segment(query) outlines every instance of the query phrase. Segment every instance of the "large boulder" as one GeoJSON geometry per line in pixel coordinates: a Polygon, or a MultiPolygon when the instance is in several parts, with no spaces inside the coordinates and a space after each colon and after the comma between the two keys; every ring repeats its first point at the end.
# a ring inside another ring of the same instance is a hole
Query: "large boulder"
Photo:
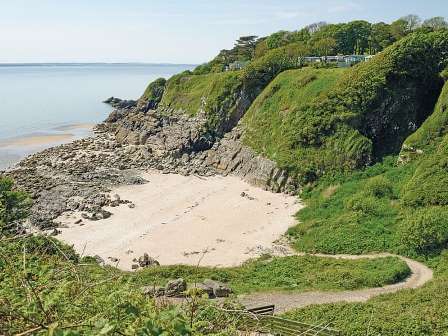
{"type": "Polygon", "coordinates": [[[142,294],[153,297],[160,297],[165,295],[165,288],[160,286],[145,286],[141,288],[141,290],[142,294]]]}
{"type": "Polygon", "coordinates": [[[203,283],[204,287],[208,288],[213,292],[213,296],[216,297],[228,297],[232,292],[232,291],[228,286],[223,283],[214,280],[206,279],[203,283]]]}
{"type": "Polygon", "coordinates": [[[148,253],[144,253],[144,255],[138,258],[138,265],[143,268],[146,267],[159,266],[160,264],[158,261],[148,255],[148,253]]]}
{"type": "Polygon", "coordinates": [[[179,279],[172,280],[167,283],[165,287],[165,295],[169,297],[178,297],[183,296],[187,288],[187,284],[185,280],[183,278],[179,278],[179,279]]]}

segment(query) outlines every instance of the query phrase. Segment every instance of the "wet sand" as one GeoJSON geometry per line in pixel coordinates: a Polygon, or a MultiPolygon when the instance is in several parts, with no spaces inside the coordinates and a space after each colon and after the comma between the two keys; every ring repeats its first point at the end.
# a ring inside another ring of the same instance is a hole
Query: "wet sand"
{"type": "Polygon", "coordinates": [[[0,139],[0,169],[6,169],[12,166],[19,161],[29,155],[43,150],[50,147],[70,142],[90,135],[95,124],[74,124],[57,127],[45,132],[39,132],[26,135],[2,139],[0,139]]]}

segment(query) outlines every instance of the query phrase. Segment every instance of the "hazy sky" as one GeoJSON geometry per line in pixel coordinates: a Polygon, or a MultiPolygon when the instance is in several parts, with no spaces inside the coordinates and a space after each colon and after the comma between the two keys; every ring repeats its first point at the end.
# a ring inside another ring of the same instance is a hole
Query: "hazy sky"
{"type": "Polygon", "coordinates": [[[244,0],[73,0],[0,0],[0,62],[68,62],[72,61],[145,62],[201,63],[213,57],[221,49],[231,47],[235,39],[242,35],[252,34],[262,36],[280,30],[294,30],[316,21],[343,22],[355,19],[364,19],[373,22],[381,21],[390,22],[406,14],[415,13],[424,18],[439,16],[448,17],[448,0],[244,0]]]}

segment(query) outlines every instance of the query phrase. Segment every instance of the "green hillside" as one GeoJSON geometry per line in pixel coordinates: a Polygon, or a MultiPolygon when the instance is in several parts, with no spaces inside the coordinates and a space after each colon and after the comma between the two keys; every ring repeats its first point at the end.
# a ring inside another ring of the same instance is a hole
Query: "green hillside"
{"type": "MultiPolygon", "coordinates": [[[[326,173],[348,171],[366,166],[388,154],[398,153],[403,142],[431,113],[442,86],[442,80],[439,74],[446,64],[445,51],[448,46],[448,32],[438,32],[426,34],[417,33],[403,39],[376,56],[370,61],[357,65],[344,73],[333,90],[329,90],[318,99],[296,106],[284,116],[283,123],[289,128],[277,138],[282,151],[263,148],[267,144],[258,144],[252,135],[255,127],[247,122],[249,135],[246,140],[254,149],[265,153],[282,167],[289,169],[302,183],[311,182],[326,173]]],[[[274,135],[278,133],[278,121],[266,126],[263,132],[274,135]]],[[[270,104],[273,100],[266,100],[266,104],[270,104]]]]}
{"type": "Polygon", "coordinates": [[[264,155],[276,161],[281,165],[287,164],[292,160],[290,150],[294,140],[294,130],[290,121],[290,114],[295,113],[302,107],[312,102],[317,99],[321,99],[322,93],[330,91],[345,70],[340,68],[338,69],[319,69],[308,67],[303,69],[286,71],[277,76],[257,98],[251,106],[243,118],[244,134],[244,143],[252,148],[259,153],[264,155]]]}
{"type": "MultiPolygon", "coordinates": [[[[448,335],[448,29],[424,26],[414,29],[407,28],[405,19],[390,24],[359,21],[330,25],[317,24],[294,32],[280,32],[258,39],[253,36],[240,38],[233,49],[221,51],[215,59],[190,71],[150,83],[135,108],[126,109],[120,121],[133,130],[158,133],[165,122],[157,123],[159,116],[184,114],[189,117],[204,117],[206,121],[202,131],[217,141],[241,121],[243,143],[259,154],[272,160],[296,181],[305,207],[297,213],[297,224],[285,234],[292,248],[299,252],[354,255],[387,252],[418,260],[434,270],[434,278],[421,287],[378,296],[363,303],[345,303],[314,305],[288,312],[287,318],[319,325],[331,324],[345,335],[448,335]],[[371,60],[345,68],[336,68],[324,61],[313,65],[305,64],[304,56],[376,52],[371,60]],[[230,68],[236,63],[243,64],[236,71],[230,68]],[[150,110],[157,110],[154,117],[145,115],[150,110]]],[[[135,272],[124,272],[109,266],[100,266],[94,258],[78,256],[72,248],[48,236],[30,235],[21,226],[28,217],[32,198],[16,189],[12,180],[0,176],[0,334],[72,336],[91,335],[216,335],[239,335],[242,307],[234,299],[210,301],[197,289],[187,290],[188,298],[178,306],[169,299],[157,300],[142,294],[142,286],[164,285],[168,280],[183,277],[191,284],[209,278],[224,282],[232,287],[236,294],[256,292],[280,292],[338,291],[381,286],[405,280],[410,273],[409,267],[398,257],[356,260],[294,255],[285,257],[266,255],[237,267],[216,268],[176,265],[140,269],[135,272]]],[[[74,180],[69,180],[67,170],[56,180],[95,187],[93,176],[107,174],[123,181],[118,173],[125,166],[100,170],[92,164],[90,170],[73,166],[74,180]]],[[[36,169],[57,169],[60,163],[78,158],[70,153],[59,161],[51,156],[45,164],[34,162],[36,169]]],[[[189,153],[181,158],[189,164],[197,159],[206,162],[204,153],[189,153]]],[[[107,134],[107,152],[128,145],[112,141],[113,134],[107,134]]],[[[123,156],[144,148],[133,145],[118,153],[123,156]]],[[[46,195],[53,187],[32,194],[33,200],[46,195]]],[[[163,156],[160,163],[177,164],[176,158],[163,156]]],[[[101,140],[90,145],[101,156],[101,140]]],[[[68,194],[59,181],[58,192],[68,194]]]]}
{"type": "Polygon", "coordinates": [[[359,253],[387,251],[418,258],[435,270],[435,279],[420,289],[405,291],[373,299],[364,304],[330,304],[301,309],[288,313],[288,317],[302,321],[313,322],[325,319],[334,321],[334,325],[348,335],[361,335],[365,333],[387,335],[445,335],[447,328],[446,302],[448,298],[446,289],[448,278],[447,266],[448,230],[448,160],[445,110],[446,98],[446,83],[434,112],[420,128],[405,140],[405,144],[425,150],[412,156],[412,160],[399,163],[396,156],[386,158],[383,162],[349,175],[323,178],[315,188],[307,190],[302,194],[308,206],[297,214],[301,223],[288,232],[297,250],[332,253],[359,253]]]}

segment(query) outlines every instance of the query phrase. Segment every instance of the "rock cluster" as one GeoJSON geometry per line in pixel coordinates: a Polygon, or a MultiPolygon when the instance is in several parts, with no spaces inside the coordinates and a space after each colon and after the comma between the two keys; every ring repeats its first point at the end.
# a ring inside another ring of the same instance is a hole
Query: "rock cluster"
{"type": "MultiPolygon", "coordinates": [[[[112,188],[125,184],[142,184],[147,182],[139,175],[147,169],[158,169],[164,173],[193,174],[204,176],[233,174],[239,176],[250,183],[275,192],[294,192],[298,189],[293,179],[284,171],[276,167],[275,163],[261,156],[242,144],[241,137],[242,131],[238,126],[220,139],[205,132],[207,120],[201,113],[195,117],[188,117],[166,108],[144,111],[135,104],[131,104],[125,108],[117,108],[103,124],[97,125],[94,136],[51,148],[30,156],[22,161],[13,169],[2,173],[16,180],[18,187],[28,192],[34,200],[30,216],[30,222],[39,228],[48,229],[58,225],[53,221],[63,213],[69,211],[85,211],[83,217],[88,220],[101,220],[110,216],[110,212],[102,208],[106,206],[114,207],[128,202],[108,196],[112,188]]],[[[115,97],[107,101],[116,102],[115,97]]],[[[132,208],[134,204],[127,204],[132,208]]]]}
{"type": "MultiPolygon", "coordinates": [[[[188,289],[187,282],[182,278],[177,279],[168,281],[165,287],[159,286],[145,286],[141,288],[142,294],[153,297],[159,297],[163,296],[170,297],[185,297],[188,293],[188,289]]],[[[228,297],[233,291],[226,285],[220,282],[208,279],[206,279],[201,283],[195,284],[189,287],[199,290],[201,294],[202,293],[207,294],[209,298],[217,298],[228,297]]]]}
{"type": "Polygon", "coordinates": [[[143,253],[145,254],[137,259],[134,259],[134,263],[135,262],[138,264],[134,264],[132,268],[135,269],[136,269],[139,267],[143,268],[155,266],[159,266],[160,264],[158,261],[151,257],[146,253],[143,253]]]}
{"type": "Polygon", "coordinates": [[[119,109],[130,108],[136,106],[137,102],[138,101],[132,100],[123,100],[119,98],[114,97],[110,97],[104,101],[102,102],[108,104],[115,108],[119,109]]]}

